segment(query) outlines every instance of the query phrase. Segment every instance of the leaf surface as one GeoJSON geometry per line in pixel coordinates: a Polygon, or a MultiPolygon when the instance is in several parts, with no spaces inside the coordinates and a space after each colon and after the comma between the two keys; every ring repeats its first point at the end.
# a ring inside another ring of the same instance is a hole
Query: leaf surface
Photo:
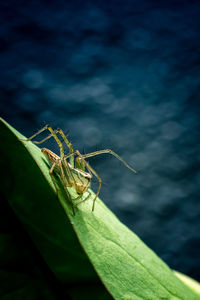
{"type": "MultiPolygon", "coordinates": [[[[9,204],[28,232],[48,266],[61,282],[72,282],[76,280],[97,281],[95,270],[108,290],[115,299],[135,300],[140,299],[199,299],[198,295],[194,293],[177,278],[169,267],[132,232],[117,219],[101,200],[97,199],[94,212],[91,211],[94,194],[91,190],[91,197],[86,201],[76,207],[74,216],[68,199],[61,186],[57,197],[53,184],[49,175],[49,166],[39,148],[31,142],[23,142],[18,139],[24,137],[3,120],[0,127],[5,141],[4,148],[5,165],[9,161],[10,182],[5,191],[13,185],[13,193],[9,191],[9,204]]],[[[103,299],[110,296],[105,294],[103,299]]],[[[74,192],[70,190],[72,197],[74,192]]]]}

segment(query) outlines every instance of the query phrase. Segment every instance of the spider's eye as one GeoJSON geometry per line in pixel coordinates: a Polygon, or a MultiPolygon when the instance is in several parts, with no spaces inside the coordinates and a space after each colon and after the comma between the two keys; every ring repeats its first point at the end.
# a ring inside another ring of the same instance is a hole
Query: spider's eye
{"type": "Polygon", "coordinates": [[[80,157],[76,157],[75,162],[75,167],[84,171],[85,169],[85,163],[84,162],[80,157]]]}

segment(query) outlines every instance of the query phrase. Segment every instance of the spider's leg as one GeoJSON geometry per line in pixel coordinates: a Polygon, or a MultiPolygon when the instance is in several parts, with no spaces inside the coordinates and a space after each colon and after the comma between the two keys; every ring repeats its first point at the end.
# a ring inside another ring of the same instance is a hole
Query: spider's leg
{"type": "MultiPolygon", "coordinates": [[[[34,144],[41,144],[47,140],[52,137],[52,134],[49,135],[45,138],[40,141],[33,141],[34,144]]],[[[27,141],[26,139],[25,141],[27,141]]],[[[28,141],[29,141],[29,140],[28,139],[28,141]]]]}
{"type": "Polygon", "coordinates": [[[78,201],[83,195],[84,194],[80,194],[77,198],[72,199],[73,203],[75,201],[78,201]]]}
{"type": "Polygon", "coordinates": [[[57,137],[56,133],[51,127],[47,125],[46,128],[47,126],[47,128],[50,132],[52,136],[53,136],[57,143],[60,149],[60,158],[63,159],[65,155],[64,150],[63,144],[62,143],[58,137],[57,137]]]}
{"type": "Polygon", "coordinates": [[[54,169],[56,166],[57,165],[56,162],[54,162],[49,171],[49,173],[51,177],[53,183],[57,193],[57,197],[58,195],[58,189],[54,179],[53,173],[54,169]]]}
{"type": "MultiPolygon", "coordinates": [[[[87,167],[87,163],[88,164],[82,156],[78,150],[77,149],[76,153],[78,156],[79,157],[84,161],[85,166],[87,169],[92,179],[92,173],[90,169],[90,168],[87,167]]],[[[90,185],[90,181],[88,180],[87,186],[85,187],[85,191],[87,191],[90,185]]],[[[78,175],[80,181],[82,181],[81,177],[82,176],[78,175]]]]}
{"type": "Polygon", "coordinates": [[[74,155],[74,150],[72,145],[69,141],[64,133],[61,129],[57,129],[56,132],[57,133],[59,133],[62,137],[64,141],[69,149],[69,153],[71,154],[70,159],[70,163],[73,169],[74,167],[74,157],[73,153],[74,155]]]}
{"type": "MultiPolygon", "coordinates": [[[[85,199],[84,199],[78,203],[76,204],[78,205],[88,200],[88,198],[92,195],[90,191],[86,191],[88,192],[88,194],[85,199]]],[[[77,200],[76,198],[75,200],[77,200]]]]}
{"type": "Polygon", "coordinates": [[[45,125],[45,126],[30,137],[26,139],[19,139],[22,141],[30,141],[38,135],[44,131],[47,130],[47,126],[49,125],[45,125]]]}
{"type": "Polygon", "coordinates": [[[83,158],[88,158],[96,155],[103,154],[107,153],[112,155],[116,157],[119,160],[128,168],[133,172],[136,173],[138,173],[130,166],[117,154],[111,150],[109,149],[104,149],[106,150],[101,150],[86,154],[82,155],[83,158]]]}
{"type": "MultiPolygon", "coordinates": [[[[50,126],[47,125],[45,126],[33,135],[30,137],[26,139],[19,139],[22,141],[26,141],[24,142],[30,141],[34,138],[41,133],[46,130],[50,130],[49,129],[50,126]]],[[[33,141],[34,144],[41,144],[52,137],[53,136],[52,133],[45,138],[40,141],[33,141]]]]}
{"type": "MultiPolygon", "coordinates": [[[[63,161],[62,159],[63,168],[63,172],[65,176],[65,178],[68,178],[68,186],[71,186],[76,187],[77,183],[72,170],[73,170],[73,169],[69,163],[68,164],[67,158],[71,157],[73,155],[74,157],[74,153],[68,154],[69,155],[65,155],[63,161]],[[73,180],[73,185],[72,183],[73,180]]],[[[76,198],[72,200],[77,200],[75,199],[81,198],[79,196],[76,198]]],[[[80,178],[79,176],[79,180],[82,181],[80,178]]]]}
{"type": "Polygon", "coordinates": [[[40,144],[52,137],[55,139],[60,149],[60,155],[61,159],[64,158],[65,154],[64,153],[64,148],[62,144],[62,143],[57,136],[55,131],[48,125],[45,126],[33,135],[30,137],[24,140],[22,139],[20,140],[25,141],[30,141],[34,138],[41,133],[46,130],[49,130],[50,131],[50,135],[47,136],[47,137],[40,141],[35,141],[32,143],[39,144],[40,144]]]}
{"type": "Polygon", "coordinates": [[[70,195],[67,189],[67,185],[68,185],[67,179],[64,173],[63,169],[61,165],[61,163],[58,163],[54,162],[49,172],[50,175],[57,192],[57,197],[58,195],[58,188],[55,181],[53,174],[53,172],[56,166],[59,168],[62,182],[63,184],[64,189],[66,193],[72,208],[73,214],[75,215],[74,209],[71,199],[70,195]]]}
{"type": "Polygon", "coordinates": [[[73,203],[71,199],[71,197],[67,188],[68,182],[63,169],[62,163],[60,163],[59,166],[61,178],[63,185],[65,191],[69,201],[72,208],[73,213],[75,216],[75,213],[73,203]]]}
{"type": "MultiPolygon", "coordinates": [[[[31,141],[33,138],[41,133],[46,129],[47,129],[45,125],[45,128],[42,129],[32,136],[26,139],[21,139],[19,140],[24,141],[28,142],[26,141],[31,141]]],[[[41,144],[52,137],[54,136],[51,134],[49,135],[40,141],[33,141],[34,144],[41,144]]],[[[56,130],[53,131],[56,133],[56,130]]]]}
{"type": "Polygon", "coordinates": [[[99,194],[101,188],[102,182],[102,180],[95,170],[94,170],[84,158],[84,156],[80,154],[81,153],[77,150],[75,151],[78,156],[83,160],[89,172],[90,171],[95,175],[99,182],[99,185],[94,199],[93,200],[92,212],[93,210],[94,212],[95,202],[99,194]]]}
{"type": "MultiPolygon", "coordinates": [[[[82,194],[77,197],[78,198],[73,199],[73,201],[77,201],[78,200],[82,197],[84,192],[87,191],[89,192],[88,189],[90,185],[90,180],[88,180],[88,182],[86,186],[85,185],[85,190],[82,194]]],[[[77,182],[74,177],[73,175],[73,171],[71,170],[70,169],[71,173],[71,177],[73,178],[74,184],[75,189],[76,189],[77,183],[77,182]]],[[[74,154],[74,153],[84,161],[85,164],[85,160],[82,157],[82,156],[79,151],[75,151],[73,154],[74,154]]],[[[81,174],[77,173],[76,175],[78,176],[79,181],[83,183],[84,185],[84,182],[82,178],[81,174]]],[[[92,174],[90,169],[86,166],[86,163],[85,165],[92,179],[92,174]]],[[[69,154],[65,156],[66,158],[70,156],[71,155],[73,155],[71,154],[69,154]]],[[[81,200],[80,204],[82,202],[81,200]]],[[[84,199],[83,201],[85,201],[84,199]]]]}

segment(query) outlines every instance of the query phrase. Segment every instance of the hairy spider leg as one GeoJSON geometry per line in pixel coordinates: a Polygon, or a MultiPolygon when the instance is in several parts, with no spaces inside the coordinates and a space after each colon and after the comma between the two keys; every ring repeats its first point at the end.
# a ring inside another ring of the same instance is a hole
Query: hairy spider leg
{"type": "Polygon", "coordinates": [[[54,179],[53,172],[55,168],[58,164],[55,162],[54,162],[49,171],[49,176],[50,174],[53,183],[56,190],[57,198],[58,196],[58,189],[56,183],[54,179]]]}
{"type": "MultiPolygon", "coordinates": [[[[69,148],[69,152],[70,154],[74,154],[74,150],[72,145],[69,141],[64,133],[61,129],[57,129],[56,132],[58,132],[62,137],[64,141],[68,147],[69,148]]],[[[71,166],[72,166],[73,169],[74,167],[74,155],[71,155],[69,158],[71,166]]]]}
{"type": "Polygon", "coordinates": [[[102,183],[102,180],[95,170],[94,170],[84,158],[84,154],[83,156],[77,149],[75,152],[84,162],[86,167],[87,167],[88,171],[93,173],[95,175],[99,182],[98,190],[97,191],[94,200],[93,198],[93,202],[92,211],[94,211],[95,203],[100,191],[102,183]]]}
{"type": "MultiPolygon", "coordinates": [[[[78,205],[88,200],[91,195],[92,195],[90,191],[88,190],[87,189],[88,194],[85,199],[84,199],[76,204],[77,205],[78,205]]],[[[74,199],[77,200],[79,199],[74,199]]]]}
{"type": "MultiPolygon", "coordinates": [[[[73,215],[75,215],[75,212],[73,203],[71,199],[71,197],[67,188],[67,177],[65,175],[65,171],[64,173],[63,167],[62,160],[59,166],[61,178],[63,183],[64,189],[66,193],[71,206],[72,207],[73,215]]],[[[64,170],[66,171],[68,169],[69,171],[69,167],[68,167],[64,170]]],[[[66,163],[65,165],[67,165],[66,163]]]]}
{"type": "Polygon", "coordinates": [[[132,172],[137,173],[134,169],[127,164],[120,156],[111,150],[109,149],[104,149],[106,150],[101,150],[86,154],[82,155],[83,158],[88,158],[96,155],[105,154],[107,153],[112,155],[114,156],[123,163],[126,167],[132,171],[132,172]]]}
{"type": "MultiPolygon", "coordinates": [[[[38,135],[49,128],[46,127],[49,125],[47,125],[45,126],[37,132],[30,137],[26,139],[19,139],[22,141],[30,141],[38,135]]],[[[50,135],[49,135],[40,141],[33,141],[34,144],[41,144],[53,136],[51,133],[50,135]]]]}
{"type": "Polygon", "coordinates": [[[49,175],[50,175],[55,188],[57,192],[58,195],[58,191],[57,186],[54,179],[53,174],[54,168],[55,168],[57,164],[58,163],[54,162],[49,171],[49,175]]]}
{"type": "Polygon", "coordinates": [[[52,137],[54,137],[54,138],[56,141],[60,149],[60,157],[61,159],[64,158],[65,154],[64,153],[64,148],[62,144],[62,143],[57,136],[55,131],[48,125],[45,126],[37,132],[30,137],[25,140],[22,139],[22,141],[30,141],[34,138],[41,133],[46,130],[49,130],[51,134],[42,140],[40,141],[33,141],[34,144],[40,144],[52,137]]]}

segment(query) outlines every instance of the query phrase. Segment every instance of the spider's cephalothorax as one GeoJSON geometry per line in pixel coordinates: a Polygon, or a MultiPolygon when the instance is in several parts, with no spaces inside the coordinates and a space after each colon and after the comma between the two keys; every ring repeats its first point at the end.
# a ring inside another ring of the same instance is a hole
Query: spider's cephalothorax
{"type": "Polygon", "coordinates": [[[40,144],[52,137],[55,139],[60,149],[60,157],[48,149],[44,148],[41,150],[49,162],[51,167],[49,173],[52,179],[54,185],[57,191],[58,191],[57,185],[54,179],[53,172],[56,172],[60,177],[64,188],[72,207],[73,212],[75,215],[73,203],[77,200],[79,200],[86,191],[88,192],[88,196],[76,204],[79,204],[87,200],[92,193],[88,190],[92,179],[92,174],[98,178],[99,184],[98,189],[94,198],[93,197],[93,202],[92,211],[94,210],[95,202],[99,194],[101,188],[102,180],[93,168],[89,164],[86,159],[93,156],[101,154],[108,153],[114,156],[118,159],[128,168],[135,173],[137,172],[132,168],[118,155],[110,149],[101,150],[87,154],[81,154],[78,150],[74,150],[72,145],[67,138],[61,129],[54,130],[48,125],[47,125],[27,139],[21,141],[30,141],[42,132],[47,130],[51,133],[48,136],[40,141],[32,141],[36,144],[40,144]],[[68,191],[68,187],[73,187],[76,191],[79,196],[74,199],[72,199],[68,191]],[[63,144],[59,138],[57,134],[61,136],[69,149],[69,153],[65,155],[63,144]]]}

